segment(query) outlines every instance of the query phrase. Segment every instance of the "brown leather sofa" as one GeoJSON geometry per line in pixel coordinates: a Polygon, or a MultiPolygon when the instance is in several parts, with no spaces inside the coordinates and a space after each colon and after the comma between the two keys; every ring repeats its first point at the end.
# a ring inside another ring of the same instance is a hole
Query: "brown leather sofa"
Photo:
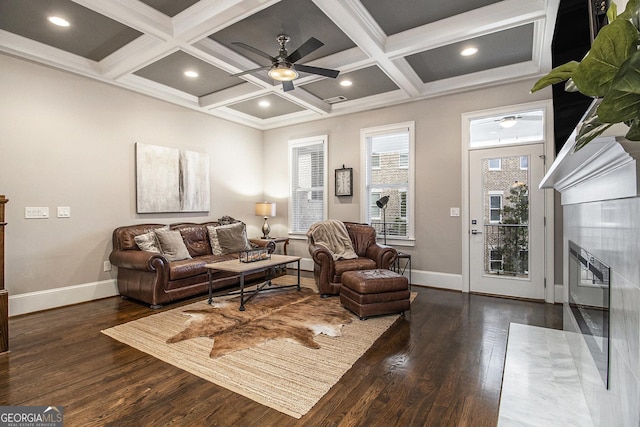
{"type": "Polygon", "coordinates": [[[309,252],[314,262],[314,277],[320,293],[322,297],[340,294],[341,285],[341,276],[345,271],[383,269],[388,269],[397,256],[397,252],[394,248],[376,243],[376,230],[371,225],[348,222],[344,222],[351,241],[358,258],[354,259],[344,259],[334,260],[330,251],[323,246],[317,245],[309,235],[309,252]]]}
{"type": "MultiPolygon", "coordinates": [[[[207,225],[220,226],[220,222],[209,222],[204,224],[186,223],[169,224],[169,229],[179,231],[191,258],[177,261],[169,261],[163,254],[140,250],[134,239],[134,237],[165,226],[164,224],[144,224],[119,227],[113,231],[113,249],[109,258],[112,265],[117,267],[117,284],[121,296],[131,298],[148,304],[153,308],[157,308],[167,303],[208,292],[208,272],[204,264],[238,258],[238,252],[222,255],[213,255],[208,233],[207,225]]],[[[214,290],[239,285],[239,275],[213,270],[212,285],[214,290]]],[[[270,253],[275,250],[275,243],[250,239],[251,245],[267,247],[270,253]]],[[[264,276],[264,272],[247,276],[248,280],[264,276]]]]}

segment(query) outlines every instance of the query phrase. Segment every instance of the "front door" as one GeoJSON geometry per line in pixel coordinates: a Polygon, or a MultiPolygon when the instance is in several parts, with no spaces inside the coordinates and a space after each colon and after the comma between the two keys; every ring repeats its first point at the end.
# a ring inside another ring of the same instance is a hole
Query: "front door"
{"type": "Polygon", "coordinates": [[[544,144],[517,145],[495,148],[475,149],[469,150],[469,286],[471,292],[535,299],[545,299],[544,276],[545,271],[544,254],[544,192],[537,188],[544,174],[544,144]]]}

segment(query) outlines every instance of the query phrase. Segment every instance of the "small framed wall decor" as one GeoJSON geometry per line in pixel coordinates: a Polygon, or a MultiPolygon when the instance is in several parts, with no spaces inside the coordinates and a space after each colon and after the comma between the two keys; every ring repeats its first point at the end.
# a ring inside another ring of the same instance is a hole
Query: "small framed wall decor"
{"type": "Polygon", "coordinates": [[[340,169],[335,169],[335,196],[352,196],[353,190],[353,168],[346,168],[344,166],[340,169]]]}

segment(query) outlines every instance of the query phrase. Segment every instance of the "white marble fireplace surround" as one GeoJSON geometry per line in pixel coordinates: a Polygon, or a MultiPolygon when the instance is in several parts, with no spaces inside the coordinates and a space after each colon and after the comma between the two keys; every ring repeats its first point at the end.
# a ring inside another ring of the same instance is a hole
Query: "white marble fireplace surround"
{"type": "MultiPolygon", "coordinates": [[[[640,215],[639,170],[636,159],[640,158],[640,142],[631,142],[621,137],[605,136],[596,139],[577,152],[573,153],[575,132],[562,150],[541,184],[541,188],[554,188],[561,193],[564,225],[564,260],[563,273],[564,329],[594,426],[640,426],[640,215]],[[583,337],[578,332],[576,321],[568,306],[568,243],[570,239],[611,267],[609,386],[608,390],[601,378],[583,337]]],[[[618,128],[612,134],[624,135],[626,130],[618,128]]]]}

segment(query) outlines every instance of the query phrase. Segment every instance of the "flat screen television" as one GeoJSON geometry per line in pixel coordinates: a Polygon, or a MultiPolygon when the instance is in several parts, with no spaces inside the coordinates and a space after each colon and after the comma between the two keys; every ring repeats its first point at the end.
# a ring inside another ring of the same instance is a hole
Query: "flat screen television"
{"type": "MultiPolygon", "coordinates": [[[[556,67],[572,60],[580,61],[589,50],[593,40],[602,26],[606,25],[606,11],[609,5],[609,0],[560,0],[552,44],[552,66],[556,67]]],[[[553,85],[554,123],[554,133],[556,154],[558,153],[592,102],[592,98],[588,97],[577,92],[565,92],[563,83],[553,85]]]]}

